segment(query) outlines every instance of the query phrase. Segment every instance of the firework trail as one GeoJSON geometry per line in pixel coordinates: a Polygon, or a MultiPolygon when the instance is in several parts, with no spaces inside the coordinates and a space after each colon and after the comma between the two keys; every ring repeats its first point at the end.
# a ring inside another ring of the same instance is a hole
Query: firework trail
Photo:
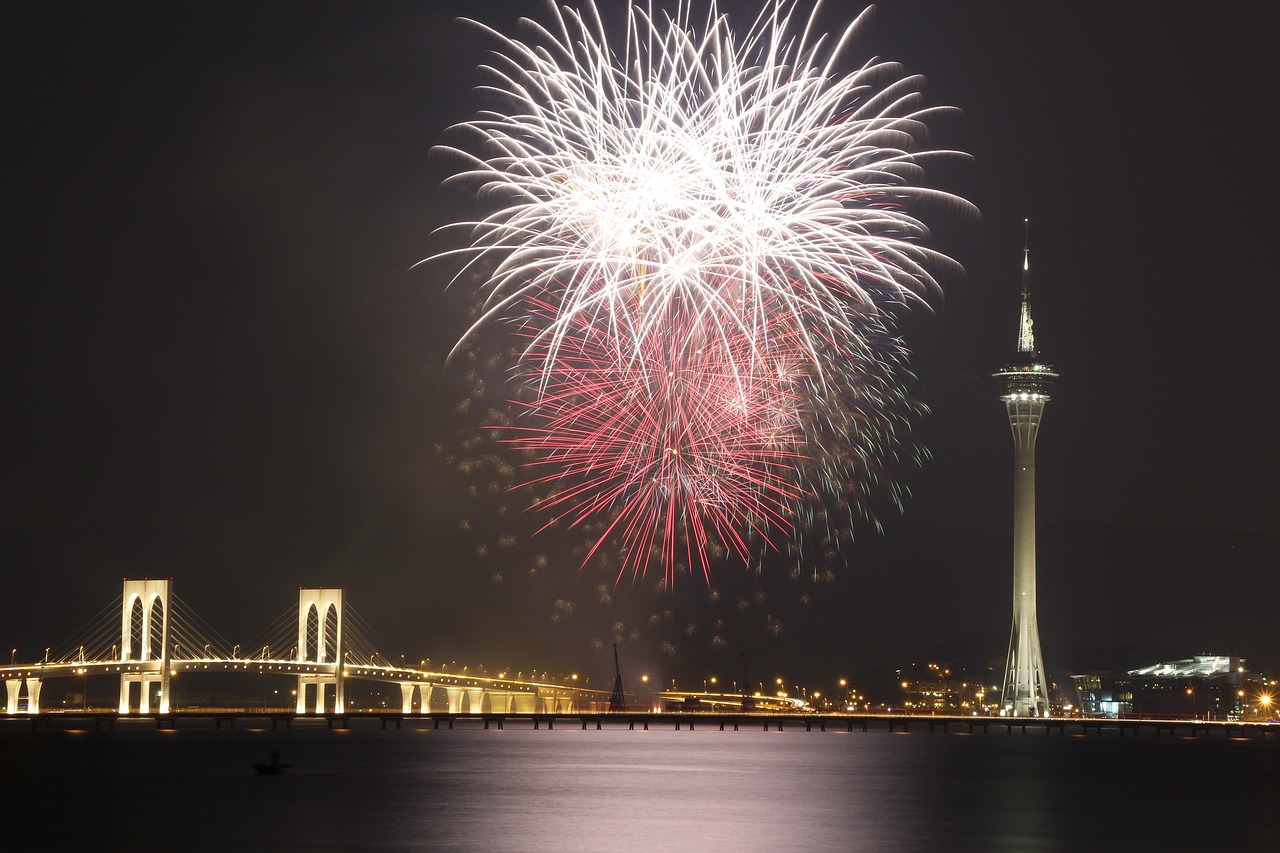
{"type": "Polygon", "coordinates": [[[463,342],[494,323],[512,324],[524,343],[515,370],[524,411],[511,440],[534,458],[528,483],[547,487],[534,506],[570,526],[604,525],[595,547],[615,539],[623,552],[617,575],[642,575],[656,562],[670,581],[676,566],[695,566],[709,578],[711,555],[724,548],[748,560],[756,541],[777,546],[826,498],[841,503],[878,476],[881,460],[908,446],[905,352],[893,334],[891,310],[925,300],[940,289],[930,270],[956,264],[921,244],[928,231],[909,209],[922,198],[968,207],[951,195],[919,186],[923,157],[952,152],[917,151],[933,109],[920,107],[920,78],[903,77],[898,66],[873,60],[848,75],[835,72],[866,11],[836,40],[813,34],[817,12],[800,19],[794,0],[771,2],[740,39],[712,0],[705,19],[695,21],[690,3],[664,17],[650,5],[631,7],[620,53],[612,50],[597,9],[549,8],[549,27],[528,20],[530,40],[500,39],[494,89],[510,107],[463,124],[477,153],[450,147],[470,164],[451,179],[476,185],[496,211],[481,221],[456,224],[469,231],[469,245],[452,253],[468,257],[460,275],[485,269],[483,310],[463,342]]]}

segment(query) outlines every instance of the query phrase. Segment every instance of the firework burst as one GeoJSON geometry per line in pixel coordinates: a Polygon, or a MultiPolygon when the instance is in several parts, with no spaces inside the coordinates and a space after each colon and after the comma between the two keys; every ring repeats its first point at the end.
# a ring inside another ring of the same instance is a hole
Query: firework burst
{"type": "Polygon", "coordinates": [[[739,37],[712,1],[704,20],[695,21],[689,3],[664,17],[651,6],[631,8],[620,51],[613,51],[596,8],[549,8],[550,26],[535,24],[527,42],[501,37],[493,88],[510,107],[463,124],[474,145],[451,149],[470,164],[451,179],[477,185],[495,211],[482,221],[458,223],[469,235],[462,274],[485,269],[483,310],[464,340],[494,322],[512,323],[524,343],[515,370],[524,411],[511,440],[534,457],[528,483],[550,487],[534,504],[555,522],[604,528],[595,543],[619,542],[619,578],[660,563],[668,580],[679,563],[710,572],[711,554],[725,549],[747,560],[756,540],[777,546],[825,499],[845,505],[877,477],[881,460],[908,446],[905,357],[888,312],[939,291],[931,269],[956,265],[922,244],[928,231],[910,210],[925,198],[966,206],[953,196],[920,186],[922,158],[947,152],[918,150],[933,109],[920,106],[920,78],[903,77],[898,66],[873,60],[847,74],[836,72],[866,12],[837,39],[813,35],[817,12],[799,18],[794,0],[776,0],[739,37]]]}

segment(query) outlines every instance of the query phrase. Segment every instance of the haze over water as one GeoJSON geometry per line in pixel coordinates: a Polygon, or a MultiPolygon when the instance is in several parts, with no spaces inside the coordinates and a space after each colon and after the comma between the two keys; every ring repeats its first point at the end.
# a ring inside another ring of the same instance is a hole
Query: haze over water
{"type": "Polygon", "coordinates": [[[36,732],[10,727],[0,733],[0,795],[9,832],[19,823],[32,829],[35,849],[149,850],[474,851],[803,851],[1280,850],[1280,743],[1273,741],[1142,737],[924,733],[682,730],[580,730],[571,722],[554,729],[381,730],[364,723],[347,730],[194,729],[36,732]],[[289,768],[282,776],[258,776],[253,769],[276,751],[289,768]]]}

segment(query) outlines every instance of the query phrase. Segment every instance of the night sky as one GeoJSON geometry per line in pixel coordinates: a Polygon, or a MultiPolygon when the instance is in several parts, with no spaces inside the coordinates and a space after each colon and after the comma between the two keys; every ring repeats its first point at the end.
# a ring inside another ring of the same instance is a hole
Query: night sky
{"type": "MultiPolygon", "coordinates": [[[[468,282],[447,289],[448,264],[413,265],[452,244],[434,230],[478,210],[465,189],[439,187],[459,163],[431,150],[490,100],[473,93],[490,41],[457,19],[466,14],[509,33],[540,4],[495,0],[384,2],[30,3],[7,14],[4,368],[5,395],[0,640],[26,661],[63,642],[120,592],[121,577],[174,577],[177,595],[232,642],[247,642],[295,603],[297,586],[339,586],[394,657],[611,676],[616,639],[628,670],[688,680],[739,672],[744,649],[753,681],[777,673],[815,681],[924,658],[1003,662],[1010,624],[1012,446],[992,374],[1015,349],[1024,217],[1029,217],[1036,344],[1061,374],[1039,435],[1038,470],[1040,628],[1048,670],[1117,669],[1204,652],[1239,654],[1274,677],[1280,666],[1280,516],[1274,333],[1279,299],[1264,254],[1274,233],[1275,137],[1268,111],[1276,78],[1262,24],[1241,6],[884,2],[850,59],[880,55],[926,77],[925,100],[963,110],[932,128],[931,145],[972,155],[929,170],[928,183],[972,200],[982,217],[933,214],[934,244],[966,267],[932,310],[900,318],[921,399],[931,410],[916,432],[933,459],[898,475],[913,493],[902,516],[887,515],[883,536],[867,528],[827,575],[766,564],[758,575],[728,561],[712,581],[685,574],[668,592],[580,567],[569,535],[537,536],[503,481],[460,469],[484,406],[501,402],[499,350],[447,368],[444,357],[468,323],[468,282]]],[[[863,7],[833,1],[823,21],[834,28],[863,7]]]]}

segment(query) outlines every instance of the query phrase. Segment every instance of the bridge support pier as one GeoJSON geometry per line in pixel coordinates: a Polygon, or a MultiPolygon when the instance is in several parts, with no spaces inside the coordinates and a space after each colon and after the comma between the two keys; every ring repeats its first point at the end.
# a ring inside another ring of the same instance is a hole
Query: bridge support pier
{"type": "Polygon", "coordinates": [[[537,697],[536,693],[528,692],[512,692],[512,713],[531,714],[537,712],[537,697]]]}
{"type": "Polygon", "coordinates": [[[27,714],[39,714],[39,699],[42,681],[39,677],[30,677],[25,679],[6,679],[6,714],[13,715],[18,714],[18,709],[22,685],[26,683],[28,701],[27,714]]]}
{"type": "Polygon", "coordinates": [[[412,705],[415,688],[419,688],[420,700],[420,713],[427,713],[429,708],[430,684],[400,683],[402,703],[401,711],[405,714],[412,713],[412,705]]]}
{"type": "Polygon", "coordinates": [[[168,680],[167,673],[163,676],[157,673],[140,672],[122,673],[120,686],[119,713],[126,714],[131,712],[131,685],[140,684],[138,714],[151,714],[151,696],[155,685],[160,684],[160,693],[159,706],[156,712],[162,714],[169,714],[168,680]]]}
{"type": "MultiPolygon", "coordinates": [[[[487,691],[491,713],[521,713],[520,700],[522,693],[510,690],[497,690],[491,689],[487,691]]],[[[528,710],[532,711],[531,705],[528,710]]]]}
{"type": "Polygon", "coordinates": [[[299,675],[297,679],[297,697],[295,713],[300,715],[312,712],[317,714],[330,713],[341,714],[346,712],[343,693],[343,678],[340,672],[334,675],[318,674],[299,675]]]}
{"type": "Polygon", "coordinates": [[[539,687],[534,702],[536,706],[535,712],[552,714],[559,713],[571,714],[578,710],[577,704],[574,700],[574,690],[539,687]]]}
{"type": "Polygon", "coordinates": [[[455,715],[462,713],[462,704],[464,696],[467,700],[468,714],[480,714],[485,712],[484,703],[486,695],[490,698],[490,712],[497,713],[507,713],[511,710],[503,700],[507,694],[502,691],[487,692],[484,687],[472,686],[450,686],[444,688],[447,696],[448,706],[448,713],[455,715]]]}

